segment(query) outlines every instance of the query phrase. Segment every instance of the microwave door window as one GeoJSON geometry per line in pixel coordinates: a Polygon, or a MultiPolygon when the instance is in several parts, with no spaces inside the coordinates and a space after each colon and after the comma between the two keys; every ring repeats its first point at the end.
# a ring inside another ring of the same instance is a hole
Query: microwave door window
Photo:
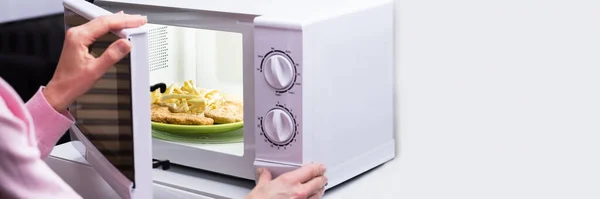
{"type": "MultiPolygon", "coordinates": [[[[70,112],[75,118],[77,127],[82,133],[107,160],[126,177],[133,182],[134,180],[134,171],[133,140],[131,104],[131,81],[130,83],[131,62],[128,55],[116,64],[110,67],[105,75],[86,93],[78,98],[70,108],[70,112]]],[[[95,57],[99,57],[108,47],[112,43],[121,38],[113,33],[108,33],[89,46],[89,53],[95,57]]],[[[65,21],[68,28],[78,26],[90,21],[74,13],[70,13],[69,15],[65,15],[65,21]]]]}
{"type": "Polygon", "coordinates": [[[151,20],[148,25],[149,51],[149,87],[154,87],[151,92],[151,113],[153,144],[153,158],[160,160],[168,160],[172,163],[230,175],[253,177],[252,173],[242,170],[219,166],[210,160],[218,159],[231,164],[253,166],[253,153],[245,150],[245,140],[254,134],[245,132],[246,125],[255,126],[243,120],[249,109],[243,107],[247,97],[244,89],[252,89],[252,84],[243,85],[254,80],[244,73],[244,66],[252,67],[253,60],[252,51],[245,51],[244,45],[252,38],[234,30],[222,30],[223,26],[215,27],[199,27],[192,24],[181,26],[174,24],[153,24],[151,20]],[[157,89],[159,84],[165,85],[167,89],[157,89]]]}
{"type": "MultiPolygon", "coordinates": [[[[168,87],[163,90],[151,90],[152,114],[151,120],[155,123],[153,135],[169,141],[179,141],[186,140],[185,144],[194,143],[195,147],[211,149],[218,152],[231,150],[219,150],[225,146],[205,143],[214,143],[210,140],[226,140],[225,138],[235,138],[235,142],[242,146],[242,140],[241,128],[243,124],[243,88],[243,42],[241,33],[156,24],[149,24],[149,55],[150,85],[164,84],[168,87]],[[187,133],[179,130],[185,128],[190,129],[187,133]],[[221,134],[231,130],[231,134],[221,134]]],[[[239,156],[243,155],[243,147],[233,153],[239,156]]]]}

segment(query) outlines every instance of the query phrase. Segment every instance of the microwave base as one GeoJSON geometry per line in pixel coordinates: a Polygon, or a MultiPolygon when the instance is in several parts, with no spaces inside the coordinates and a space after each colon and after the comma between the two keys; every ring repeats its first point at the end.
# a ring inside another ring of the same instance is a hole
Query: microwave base
{"type": "MultiPolygon", "coordinates": [[[[246,170],[252,172],[259,167],[269,169],[274,177],[282,174],[291,170],[296,169],[294,165],[275,164],[258,160],[251,162],[244,162],[241,164],[236,164],[224,162],[220,162],[219,167],[211,167],[206,165],[212,165],[211,162],[219,162],[211,159],[201,160],[189,158],[194,156],[181,155],[181,151],[177,152],[173,151],[169,152],[169,147],[171,149],[184,147],[185,153],[203,153],[203,151],[219,151],[226,155],[236,156],[239,162],[242,158],[240,153],[244,148],[243,143],[221,144],[196,144],[178,143],[154,139],[153,142],[153,158],[164,160],[168,160],[173,164],[184,166],[192,168],[221,174],[249,180],[255,180],[255,176],[237,175],[227,172],[223,172],[224,169],[245,171],[246,170]]],[[[360,154],[357,154],[356,157],[333,167],[327,169],[326,175],[329,181],[325,189],[330,189],[340,184],[389,161],[394,159],[395,155],[395,140],[392,139],[378,147],[360,154]]]]}

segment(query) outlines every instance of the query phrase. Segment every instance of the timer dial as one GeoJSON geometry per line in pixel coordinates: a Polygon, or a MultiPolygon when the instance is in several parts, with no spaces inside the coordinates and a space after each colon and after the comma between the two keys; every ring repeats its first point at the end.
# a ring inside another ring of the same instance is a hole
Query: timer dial
{"type": "Polygon", "coordinates": [[[278,143],[284,143],[288,141],[293,136],[295,128],[295,124],[292,116],[288,112],[281,109],[273,109],[268,112],[265,117],[263,121],[264,132],[267,138],[273,142],[278,143]]]}
{"type": "Polygon", "coordinates": [[[273,54],[275,55],[268,56],[265,60],[263,64],[264,75],[267,82],[270,86],[278,90],[286,89],[293,81],[294,75],[294,67],[291,60],[285,56],[280,54],[273,54]]]}

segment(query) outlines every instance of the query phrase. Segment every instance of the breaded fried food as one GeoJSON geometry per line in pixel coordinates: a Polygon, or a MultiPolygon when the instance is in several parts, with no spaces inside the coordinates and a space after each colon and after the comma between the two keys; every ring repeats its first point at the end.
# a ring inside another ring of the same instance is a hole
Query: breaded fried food
{"type": "Polygon", "coordinates": [[[200,114],[182,113],[173,113],[167,109],[169,107],[164,107],[156,104],[152,104],[151,111],[151,121],[169,124],[188,125],[210,125],[214,124],[214,120],[210,118],[204,116],[200,114]]]}
{"type": "Polygon", "coordinates": [[[243,121],[243,104],[240,102],[229,101],[225,101],[222,106],[212,110],[210,110],[204,113],[206,117],[214,119],[214,123],[221,124],[240,122],[243,121]]]}

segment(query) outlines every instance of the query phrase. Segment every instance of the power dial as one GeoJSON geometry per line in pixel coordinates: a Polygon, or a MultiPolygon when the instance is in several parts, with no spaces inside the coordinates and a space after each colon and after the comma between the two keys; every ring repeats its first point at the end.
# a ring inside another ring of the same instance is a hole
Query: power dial
{"type": "Polygon", "coordinates": [[[295,73],[295,69],[292,61],[288,57],[281,54],[277,53],[270,55],[264,59],[262,69],[263,67],[264,75],[265,79],[270,86],[278,90],[282,90],[289,87],[292,83],[294,79],[295,73]]]}
{"type": "Polygon", "coordinates": [[[288,112],[282,109],[277,108],[269,111],[266,115],[262,122],[263,122],[263,130],[267,138],[272,142],[276,144],[283,144],[287,143],[293,136],[295,132],[295,122],[292,115],[288,112]]]}

